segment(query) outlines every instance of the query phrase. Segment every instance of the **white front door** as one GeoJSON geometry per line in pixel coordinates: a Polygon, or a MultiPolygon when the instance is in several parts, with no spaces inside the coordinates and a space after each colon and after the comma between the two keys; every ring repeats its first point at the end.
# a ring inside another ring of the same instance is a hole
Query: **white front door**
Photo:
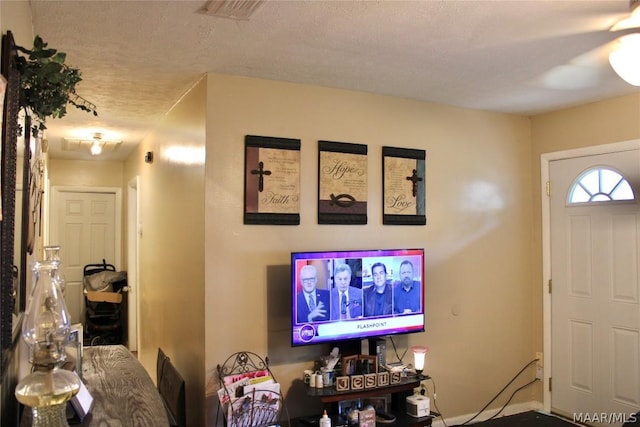
{"type": "Polygon", "coordinates": [[[83,269],[85,265],[105,262],[114,266],[120,271],[120,223],[118,219],[120,214],[120,190],[89,187],[83,189],[75,188],[53,187],[52,192],[50,244],[61,246],[61,259],[66,281],[65,301],[73,323],[84,323],[83,269]]]}
{"type": "Polygon", "coordinates": [[[640,410],[640,202],[640,149],[551,161],[549,168],[551,187],[550,212],[551,236],[551,349],[552,380],[551,411],[592,424],[620,425],[632,414],[640,410]],[[603,166],[619,172],[632,186],[636,199],[632,201],[603,201],[574,204],[568,203],[568,196],[573,184],[586,170],[603,166]]]}

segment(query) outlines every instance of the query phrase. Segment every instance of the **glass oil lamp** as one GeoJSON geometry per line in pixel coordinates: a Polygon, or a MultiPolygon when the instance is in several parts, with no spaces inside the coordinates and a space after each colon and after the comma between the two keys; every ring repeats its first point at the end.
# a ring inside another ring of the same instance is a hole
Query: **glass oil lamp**
{"type": "Polygon", "coordinates": [[[62,293],[56,278],[56,274],[60,264],[58,260],[36,261],[32,267],[34,285],[28,303],[22,329],[22,336],[29,348],[29,361],[32,365],[32,372],[19,382],[15,391],[16,398],[21,403],[32,408],[32,425],[39,427],[67,427],[66,404],[80,389],[80,380],[76,374],[60,367],[66,358],[65,348],[70,332],[70,321],[62,293]]]}
{"type": "Polygon", "coordinates": [[[56,276],[57,281],[60,288],[63,294],[66,288],[66,279],[62,267],[62,262],[60,257],[60,253],[61,247],[56,245],[49,246],[44,246],[44,250],[45,260],[55,260],[61,262],[57,269],[56,276]]]}

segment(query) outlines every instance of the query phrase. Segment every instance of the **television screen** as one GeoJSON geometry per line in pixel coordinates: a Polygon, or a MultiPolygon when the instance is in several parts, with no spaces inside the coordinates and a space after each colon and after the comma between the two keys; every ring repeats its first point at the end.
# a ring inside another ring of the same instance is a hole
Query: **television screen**
{"type": "Polygon", "coordinates": [[[340,340],[351,340],[424,331],[425,318],[424,307],[424,249],[386,249],[381,250],[328,251],[322,252],[295,252],[291,254],[292,282],[292,346],[330,342],[340,340]]]}

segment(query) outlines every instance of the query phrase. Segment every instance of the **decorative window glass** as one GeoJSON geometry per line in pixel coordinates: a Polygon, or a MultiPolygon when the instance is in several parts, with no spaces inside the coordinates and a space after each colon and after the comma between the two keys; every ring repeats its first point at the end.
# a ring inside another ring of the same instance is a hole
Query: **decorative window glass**
{"type": "Polygon", "coordinates": [[[628,181],[619,173],[611,169],[602,167],[598,167],[585,171],[574,183],[569,194],[569,204],[633,200],[635,199],[633,191],[628,181]]]}

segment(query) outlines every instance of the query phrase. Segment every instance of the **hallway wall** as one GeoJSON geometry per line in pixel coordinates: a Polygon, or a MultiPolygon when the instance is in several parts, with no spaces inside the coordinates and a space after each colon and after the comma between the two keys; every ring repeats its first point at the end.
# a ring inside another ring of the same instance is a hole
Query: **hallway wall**
{"type": "Polygon", "coordinates": [[[158,346],[164,350],[186,381],[188,427],[204,426],[204,300],[204,233],[205,219],[204,202],[206,78],[199,82],[169,111],[156,130],[147,136],[126,162],[123,182],[127,183],[139,175],[138,195],[140,199],[139,213],[141,218],[139,229],[139,319],[140,337],[139,358],[154,380],[158,346]],[[148,151],[154,152],[152,163],[145,163],[144,158],[148,151]]]}

